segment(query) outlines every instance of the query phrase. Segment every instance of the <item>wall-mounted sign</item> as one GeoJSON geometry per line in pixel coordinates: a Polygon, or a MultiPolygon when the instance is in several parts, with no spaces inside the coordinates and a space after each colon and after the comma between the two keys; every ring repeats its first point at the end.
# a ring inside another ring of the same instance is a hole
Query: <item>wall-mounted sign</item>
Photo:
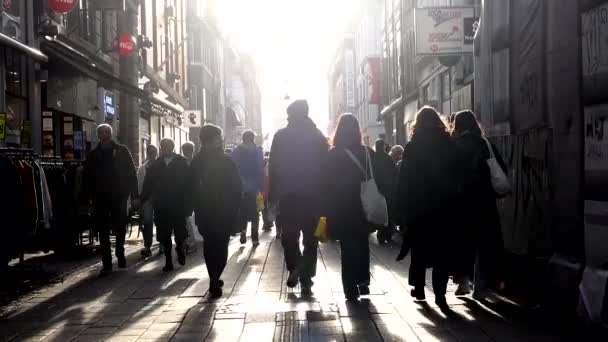
{"type": "Polygon", "coordinates": [[[71,12],[76,6],[78,4],[78,0],[49,0],[48,3],[49,9],[55,12],[60,13],[62,14],[71,12]]]}
{"type": "Polygon", "coordinates": [[[126,33],[121,33],[119,37],[119,55],[124,57],[129,56],[135,51],[136,47],[136,42],[134,37],[126,33]]]}
{"type": "Polygon", "coordinates": [[[5,140],[6,138],[6,113],[0,113],[0,140],[5,140]]]}
{"type": "Polygon", "coordinates": [[[455,8],[449,7],[443,8],[420,8],[415,10],[416,38],[416,51],[417,55],[449,55],[472,54],[474,50],[473,38],[478,25],[478,21],[472,7],[455,8]]]}
{"type": "Polygon", "coordinates": [[[375,58],[368,58],[364,68],[364,74],[367,82],[368,92],[368,104],[380,104],[380,98],[381,76],[381,65],[380,58],[373,57],[375,58]]]}
{"type": "Polygon", "coordinates": [[[111,92],[106,92],[104,96],[104,104],[105,118],[110,119],[114,118],[116,111],[114,102],[114,98],[111,92]]]}
{"type": "Polygon", "coordinates": [[[347,112],[351,110],[355,107],[356,103],[355,94],[355,57],[353,49],[347,49],[345,53],[344,63],[345,69],[345,87],[347,112]]]}
{"type": "Polygon", "coordinates": [[[183,115],[184,119],[183,123],[185,128],[194,127],[201,127],[203,124],[203,118],[202,111],[198,110],[187,110],[189,111],[184,111],[183,115]]]}

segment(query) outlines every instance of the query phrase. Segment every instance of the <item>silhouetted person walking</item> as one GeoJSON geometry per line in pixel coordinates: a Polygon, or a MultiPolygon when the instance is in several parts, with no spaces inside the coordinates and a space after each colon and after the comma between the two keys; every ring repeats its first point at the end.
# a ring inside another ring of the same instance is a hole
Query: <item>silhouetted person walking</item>
{"type": "MultiPolygon", "coordinates": [[[[141,222],[143,226],[143,231],[144,247],[141,252],[142,257],[149,257],[152,255],[151,248],[153,242],[154,230],[153,232],[154,224],[154,219],[153,204],[151,200],[146,201],[141,203],[140,213],[141,217],[141,222]]],[[[148,145],[146,149],[146,161],[138,168],[137,173],[138,187],[140,198],[143,191],[144,180],[148,170],[157,158],[158,156],[158,149],[153,145],[148,145]]]]}
{"type": "MultiPolygon", "coordinates": [[[[326,214],[328,229],[331,237],[340,240],[342,275],[342,282],[345,295],[348,300],[356,300],[361,295],[369,295],[370,275],[370,257],[368,236],[372,232],[370,224],[366,218],[361,199],[361,183],[371,178],[374,161],[374,151],[363,145],[358,120],[352,115],[346,114],[341,116],[333,140],[333,147],[329,152],[324,168],[324,180],[323,184],[325,205],[322,211],[326,214]]],[[[382,148],[379,153],[385,153],[382,148]]]]}
{"type": "Polygon", "coordinates": [[[84,177],[87,195],[91,198],[94,209],[95,226],[99,236],[103,267],[102,273],[106,273],[112,270],[112,260],[110,236],[112,230],[116,235],[116,245],[115,250],[119,268],[126,268],[126,260],[124,252],[124,243],[126,235],[127,213],[127,201],[131,195],[131,202],[134,207],[139,206],[138,186],[135,166],[131,154],[126,146],[116,143],[113,139],[112,126],[105,124],[97,126],[97,132],[99,143],[89,154],[85,163],[84,177]]]}
{"type": "Polygon", "coordinates": [[[458,183],[456,151],[447,129],[438,112],[430,107],[424,107],[418,112],[411,140],[405,148],[405,158],[400,170],[399,185],[400,208],[403,212],[408,231],[408,240],[411,244],[411,263],[408,282],[415,287],[411,294],[419,300],[424,300],[425,273],[427,267],[433,267],[433,289],[437,303],[443,311],[448,309],[445,297],[447,284],[451,266],[450,261],[456,247],[453,238],[452,218],[456,207],[458,183]]]}
{"type": "Polygon", "coordinates": [[[496,203],[497,195],[491,183],[491,176],[487,161],[491,155],[488,145],[493,149],[494,156],[506,174],[506,167],[500,154],[493,145],[487,142],[475,117],[471,111],[462,111],[453,116],[453,130],[452,134],[459,152],[459,162],[461,178],[461,198],[458,216],[455,220],[459,231],[457,243],[460,247],[457,257],[461,260],[456,269],[455,277],[459,284],[456,295],[467,295],[470,291],[470,278],[472,267],[475,263],[474,281],[475,287],[474,298],[479,299],[485,299],[488,289],[497,288],[502,275],[503,256],[504,248],[498,210],[496,203]]]}
{"type": "Polygon", "coordinates": [[[187,160],[182,156],[174,152],[175,145],[172,139],[166,138],[161,140],[160,147],[160,156],[151,166],[147,172],[143,187],[142,200],[146,201],[151,200],[153,204],[156,224],[160,242],[163,246],[166,261],[163,271],[168,272],[174,270],[172,252],[172,235],[175,235],[176,250],[178,261],[182,266],[186,264],[185,241],[187,236],[185,219],[188,214],[186,198],[189,188],[187,181],[189,174],[187,160]]]}
{"type": "Polygon", "coordinates": [[[223,152],[223,134],[221,128],[213,125],[206,125],[201,128],[200,135],[201,149],[193,159],[190,169],[189,191],[193,194],[192,203],[195,213],[195,219],[199,232],[203,237],[203,252],[210,279],[210,295],[214,298],[221,297],[224,283],[220,278],[226,265],[228,256],[228,246],[233,227],[236,223],[241,197],[242,190],[241,179],[235,164],[229,156],[223,152]]]}
{"type": "Polygon", "coordinates": [[[278,206],[279,215],[276,223],[281,226],[282,232],[281,238],[284,251],[286,265],[289,272],[287,287],[294,287],[300,282],[303,295],[310,295],[316,270],[318,241],[313,235],[319,218],[319,204],[322,193],[321,189],[322,165],[327,155],[328,145],[326,137],[317,129],[315,124],[308,116],[308,103],[304,100],[297,100],[287,108],[288,120],[287,127],[278,131],[275,136],[272,144],[269,168],[270,178],[270,207],[278,206]],[[300,249],[300,232],[302,232],[304,248],[303,253],[300,249]]]}
{"type": "MultiPolygon", "coordinates": [[[[186,240],[186,249],[188,253],[193,253],[197,251],[197,249],[194,228],[195,224],[194,219],[194,215],[189,215],[186,219],[186,229],[188,236],[186,240]]],[[[187,162],[189,168],[194,157],[195,149],[195,144],[189,141],[182,145],[182,153],[187,162]]]]}
{"type": "Polygon", "coordinates": [[[256,246],[259,244],[259,213],[257,209],[257,195],[263,191],[264,183],[264,158],[262,148],[255,144],[255,132],[248,130],[242,134],[243,143],[234,150],[231,156],[237,166],[243,185],[243,192],[239,216],[240,219],[239,224],[241,231],[240,241],[242,245],[246,243],[246,231],[248,223],[251,222],[251,234],[253,245],[256,246]]]}
{"type": "Polygon", "coordinates": [[[389,243],[392,239],[395,228],[395,224],[391,214],[394,203],[398,173],[396,165],[391,156],[384,152],[386,144],[384,140],[378,139],[376,142],[374,157],[375,175],[376,182],[380,192],[385,197],[389,211],[389,226],[378,226],[377,238],[379,243],[389,243]]]}

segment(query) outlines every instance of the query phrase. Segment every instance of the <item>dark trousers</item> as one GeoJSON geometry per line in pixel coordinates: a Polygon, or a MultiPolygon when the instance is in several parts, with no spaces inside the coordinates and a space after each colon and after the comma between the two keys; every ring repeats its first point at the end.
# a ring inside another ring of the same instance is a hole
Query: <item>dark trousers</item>
{"type": "Polygon", "coordinates": [[[172,265],[172,235],[175,235],[176,248],[182,253],[184,248],[184,243],[187,237],[187,234],[185,218],[183,214],[175,213],[168,213],[160,211],[155,211],[156,215],[157,235],[163,247],[167,265],[172,265]]]}
{"type": "Polygon", "coordinates": [[[247,226],[248,222],[251,222],[251,235],[253,241],[259,241],[259,215],[257,209],[257,193],[248,192],[244,193],[241,202],[240,211],[239,218],[240,216],[241,233],[246,233],[247,226]]]}
{"type": "Polygon", "coordinates": [[[199,231],[203,237],[203,253],[210,280],[212,285],[219,280],[226,266],[228,257],[228,248],[230,239],[230,235],[226,232],[200,231],[199,231]]]}
{"type": "Polygon", "coordinates": [[[152,203],[148,201],[147,203],[142,204],[142,208],[140,212],[143,228],[142,232],[144,241],[144,247],[150,249],[153,243],[153,235],[154,219],[153,208],[152,203]]]}
{"type": "Polygon", "coordinates": [[[340,240],[342,281],[344,290],[346,292],[355,288],[359,285],[370,285],[370,255],[368,235],[353,234],[353,235],[344,237],[340,240]]]}
{"type": "Polygon", "coordinates": [[[102,260],[104,268],[112,268],[112,258],[110,236],[112,230],[116,236],[115,254],[119,262],[124,261],[125,257],[124,248],[124,244],[126,235],[127,213],[127,197],[120,199],[98,199],[94,201],[95,213],[95,223],[96,229],[99,234],[100,246],[102,256],[102,260]]]}
{"type": "Polygon", "coordinates": [[[305,286],[312,286],[312,279],[316,274],[318,241],[314,236],[314,232],[319,219],[318,215],[315,209],[317,202],[315,198],[304,196],[289,196],[281,199],[279,204],[280,212],[280,220],[279,224],[282,230],[281,240],[284,251],[284,256],[287,268],[291,272],[297,269],[300,274],[300,282],[305,286]],[[300,232],[302,233],[304,249],[300,251],[300,232]]]}
{"type": "MultiPolygon", "coordinates": [[[[436,297],[446,296],[447,286],[450,271],[448,266],[442,263],[438,263],[433,267],[432,280],[433,291],[436,297]]],[[[416,262],[412,258],[412,262],[410,265],[408,277],[409,279],[409,284],[417,288],[424,288],[426,281],[426,265],[416,262]]]]}

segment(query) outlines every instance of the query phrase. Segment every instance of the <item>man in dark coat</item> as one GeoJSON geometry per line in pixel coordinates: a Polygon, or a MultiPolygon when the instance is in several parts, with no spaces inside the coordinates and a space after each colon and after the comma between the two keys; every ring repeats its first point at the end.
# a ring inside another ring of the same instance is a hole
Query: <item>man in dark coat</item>
{"type": "Polygon", "coordinates": [[[374,155],[374,170],[376,183],[381,194],[385,197],[389,211],[389,225],[385,227],[378,227],[377,238],[380,243],[387,243],[391,241],[394,230],[394,222],[391,208],[393,207],[394,194],[396,191],[397,176],[398,176],[397,168],[392,158],[385,151],[386,142],[382,139],[378,139],[376,142],[376,151],[374,155]]]}
{"type": "Polygon", "coordinates": [[[222,288],[224,284],[221,275],[226,265],[228,256],[228,246],[232,230],[235,225],[241,198],[242,188],[241,179],[235,164],[229,156],[223,152],[223,134],[221,128],[213,125],[206,125],[201,128],[200,135],[201,149],[191,162],[189,182],[190,191],[193,195],[191,205],[195,212],[195,221],[199,231],[203,238],[203,252],[210,279],[210,286],[209,293],[212,298],[222,297],[222,288]]]}
{"type": "Polygon", "coordinates": [[[313,236],[319,217],[319,210],[318,205],[322,195],[321,183],[322,179],[322,165],[328,152],[329,147],[327,139],[316,127],[314,123],[308,116],[308,103],[304,100],[297,100],[287,108],[288,120],[287,127],[278,131],[274,137],[272,145],[269,166],[270,180],[269,193],[269,200],[271,207],[276,206],[279,212],[278,224],[282,226],[282,243],[289,276],[287,280],[287,287],[294,287],[300,282],[303,296],[311,294],[312,280],[316,273],[318,240],[313,236]],[[300,231],[303,236],[304,251],[300,251],[300,231]]]}
{"type": "Polygon", "coordinates": [[[186,158],[174,152],[175,145],[172,139],[166,138],[161,141],[159,158],[151,165],[145,177],[142,194],[142,200],[146,201],[151,200],[153,204],[156,224],[160,242],[163,246],[166,262],[163,271],[168,272],[173,271],[172,246],[171,236],[175,233],[176,250],[178,261],[182,266],[186,264],[185,247],[184,243],[187,237],[186,224],[186,217],[188,213],[186,206],[186,198],[189,187],[187,183],[188,174],[188,163],[186,158]]]}
{"type": "Polygon", "coordinates": [[[110,230],[116,234],[116,256],[119,268],[126,268],[126,261],[124,251],[124,244],[126,232],[127,214],[127,200],[131,195],[131,203],[136,208],[139,204],[136,168],[131,155],[126,146],[116,143],[112,138],[112,127],[106,124],[101,124],[97,129],[99,144],[89,154],[85,163],[84,175],[86,196],[93,200],[95,225],[99,236],[103,267],[102,274],[112,271],[112,261],[110,237],[110,230]]]}

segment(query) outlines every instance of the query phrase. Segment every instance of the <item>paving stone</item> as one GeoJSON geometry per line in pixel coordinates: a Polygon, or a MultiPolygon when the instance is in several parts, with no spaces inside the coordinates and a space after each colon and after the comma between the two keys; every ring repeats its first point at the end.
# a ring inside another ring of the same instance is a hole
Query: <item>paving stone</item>
{"type": "Polygon", "coordinates": [[[109,335],[118,329],[115,327],[90,327],[85,330],[80,334],[83,335],[109,335]]]}

